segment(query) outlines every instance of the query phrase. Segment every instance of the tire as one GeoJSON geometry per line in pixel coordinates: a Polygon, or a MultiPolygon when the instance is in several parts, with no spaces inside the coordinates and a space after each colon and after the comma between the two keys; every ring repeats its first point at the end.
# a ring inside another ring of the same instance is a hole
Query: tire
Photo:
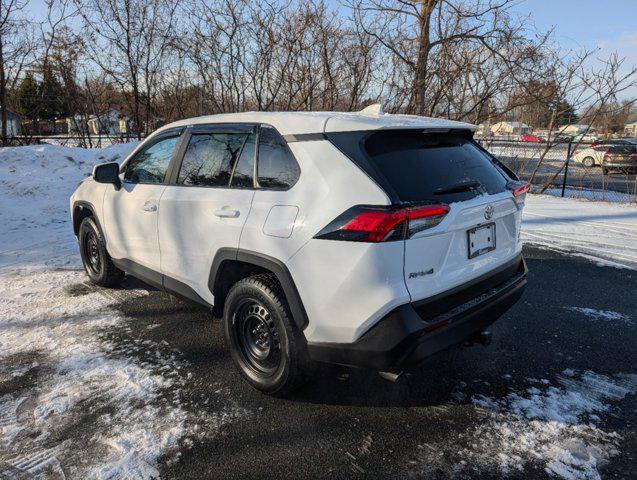
{"type": "Polygon", "coordinates": [[[602,174],[605,175],[609,175],[609,169],[605,167],[602,167],[602,174]]]}
{"type": "Polygon", "coordinates": [[[103,236],[95,221],[91,216],[83,219],[79,229],[78,238],[81,256],[84,268],[92,283],[106,287],[114,287],[120,284],[124,276],[124,272],[119,269],[114,265],[110,256],[107,251],[103,236]]]}
{"type": "Polygon", "coordinates": [[[590,156],[586,156],[582,161],[583,166],[590,168],[594,166],[595,164],[594,158],[590,156]]]}
{"type": "Polygon", "coordinates": [[[292,319],[284,294],[274,274],[259,274],[239,281],[232,287],[225,301],[223,318],[225,339],[235,364],[244,378],[255,388],[269,395],[284,396],[305,383],[311,377],[313,365],[307,352],[307,345],[304,337],[292,319]]]}

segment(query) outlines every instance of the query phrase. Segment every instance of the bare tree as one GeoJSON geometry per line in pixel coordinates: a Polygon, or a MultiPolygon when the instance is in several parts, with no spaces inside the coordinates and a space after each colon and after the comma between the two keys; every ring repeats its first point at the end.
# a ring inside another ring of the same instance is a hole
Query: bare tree
{"type": "Polygon", "coordinates": [[[452,118],[478,121],[491,114],[490,109],[503,106],[500,101],[503,94],[543,71],[543,56],[549,34],[538,35],[530,30],[524,19],[514,17],[509,11],[515,0],[480,0],[473,2],[453,0],[347,0],[356,21],[366,33],[374,38],[381,44],[386,55],[392,57],[391,69],[400,68],[399,76],[387,75],[393,79],[390,94],[394,108],[422,115],[442,114],[452,118]]]}
{"type": "Polygon", "coordinates": [[[92,59],[110,79],[114,81],[127,98],[137,133],[146,132],[152,129],[150,122],[160,77],[165,66],[166,56],[174,40],[173,30],[177,3],[167,0],[92,0],[88,2],[76,1],[85,24],[85,30],[92,59]]]}
{"type": "Polygon", "coordinates": [[[2,144],[7,146],[8,128],[8,105],[7,92],[13,89],[25,67],[32,59],[32,54],[35,48],[32,35],[32,25],[22,16],[26,1],[14,0],[0,0],[0,113],[2,144]]]}

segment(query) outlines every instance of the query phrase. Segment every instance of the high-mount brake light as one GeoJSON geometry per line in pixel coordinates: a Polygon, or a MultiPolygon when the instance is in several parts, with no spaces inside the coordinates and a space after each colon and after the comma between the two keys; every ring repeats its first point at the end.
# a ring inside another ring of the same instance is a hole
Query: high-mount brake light
{"type": "Polygon", "coordinates": [[[353,207],[340,215],[317,234],[315,238],[347,241],[368,242],[375,243],[396,240],[401,240],[423,230],[434,227],[440,223],[450,210],[448,206],[443,204],[401,208],[369,206],[362,205],[353,207]]]}

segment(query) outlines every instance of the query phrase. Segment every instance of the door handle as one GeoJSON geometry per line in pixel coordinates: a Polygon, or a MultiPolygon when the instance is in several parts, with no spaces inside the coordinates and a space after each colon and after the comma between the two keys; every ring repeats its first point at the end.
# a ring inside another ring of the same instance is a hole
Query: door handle
{"type": "Polygon", "coordinates": [[[218,217],[223,218],[235,218],[239,217],[240,213],[239,210],[235,210],[225,207],[222,208],[217,210],[213,213],[218,217]]]}
{"type": "Polygon", "coordinates": [[[153,212],[157,211],[157,204],[154,203],[150,201],[146,201],[142,207],[142,210],[148,212],[153,212]]]}

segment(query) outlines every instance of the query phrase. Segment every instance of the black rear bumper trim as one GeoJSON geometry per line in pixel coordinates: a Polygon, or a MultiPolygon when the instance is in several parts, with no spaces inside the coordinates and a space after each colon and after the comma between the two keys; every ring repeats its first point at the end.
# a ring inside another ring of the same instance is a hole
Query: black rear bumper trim
{"type": "Polygon", "coordinates": [[[487,278],[483,277],[464,285],[462,290],[455,289],[442,296],[434,296],[436,303],[447,298],[449,308],[433,317],[423,318],[419,313],[424,305],[405,304],[393,310],[354,343],[308,343],[310,357],[317,361],[384,370],[404,370],[418,366],[431,355],[463,343],[492,324],[519,300],[526,286],[528,269],[521,255],[516,260],[515,271],[511,274],[510,263],[491,273],[487,278]],[[476,295],[473,288],[492,277],[501,281],[476,295]],[[465,299],[468,288],[474,291],[474,296],[460,304],[455,300],[459,294],[465,299]],[[506,279],[501,279],[502,271],[509,274],[506,279]],[[433,327],[442,324],[437,329],[433,327]]]}

